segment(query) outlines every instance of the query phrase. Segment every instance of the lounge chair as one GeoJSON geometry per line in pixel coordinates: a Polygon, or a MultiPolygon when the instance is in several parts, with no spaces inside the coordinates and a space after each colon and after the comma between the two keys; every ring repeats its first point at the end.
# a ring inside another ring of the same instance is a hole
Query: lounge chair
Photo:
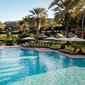
{"type": "Polygon", "coordinates": [[[82,53],[85,54],[85,48],[81,48],[82,53]]]}

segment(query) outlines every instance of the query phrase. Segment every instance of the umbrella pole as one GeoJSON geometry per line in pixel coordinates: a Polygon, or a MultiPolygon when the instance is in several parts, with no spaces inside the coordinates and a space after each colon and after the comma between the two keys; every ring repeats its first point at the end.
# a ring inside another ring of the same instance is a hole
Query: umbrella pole
{"type": "Polygon", "coordinates": [[[74,50],[76,50],[75,45],[75,40],[74,43],[74,50]]]}

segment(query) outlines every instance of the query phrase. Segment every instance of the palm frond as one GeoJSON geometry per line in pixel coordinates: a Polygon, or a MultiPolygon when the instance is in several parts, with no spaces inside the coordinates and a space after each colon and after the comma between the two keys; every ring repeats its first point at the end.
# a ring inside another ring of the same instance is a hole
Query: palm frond
{"type": "Polygon", "coordinates": [[[30,12],[34,15],[35,15],[35,11],[33,10],[29,10],[29,12],[30,12]]]}
{"type": "Polygon", "coordinates": [[[71,9],[79,2],[79,0],[75,0],[75,1],[70,2],[60,14],[57,18],[57,20],[61,18],[63,16],[71,9]]]}
{"type": "Polygon", "coordinates": [[[84,0],[82,1],[81,2],[77,4],[77,6],[74,10],[71,16],[74,17],[82,10],[85,5],[85,1],[84,0]]]}
{"type": "Polygon", "coordinates": [[[70,4],[71,0],[67,0],[64,2],[59,4],[58,7],[57,7],[52,10],[56,11],[59,7],[64,9],[64,7],[68,5],[69,2],[70,4]]]}
{"type": "Polygon", "coordinates": [[[43,17],[43,16],[47,17],[48,16],[47,12],[45,8],[32,8],[34,9],[29,11],[33,14],[30,16],[34,16],[40,18],[38,17],[43,17]]]}
{"type": "Polygon", "coordinates": [[[54,0],[50,5],[48,9],[52,8],[53,6],[57,4],[60,0],[54,0]]]}

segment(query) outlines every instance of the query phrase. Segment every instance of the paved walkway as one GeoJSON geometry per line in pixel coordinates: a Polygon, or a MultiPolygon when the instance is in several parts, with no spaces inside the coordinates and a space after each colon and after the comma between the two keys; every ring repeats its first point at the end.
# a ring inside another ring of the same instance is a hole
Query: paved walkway
{"type": "Polygon", "coordinates": [[[55,50],[47,48],[30,48],[32,47],[26,48],[20,45],[18,45],[15,43],[14,42],[14,46],[7,46],[4,44],[0,45],[0,49],[3,49],[5,47],[15,47],[19,48],[32,49],[39,51],[45,51],[46,52],[47,51],[59,53],[66,56],[73,58],[85,58],[85,55],[75,54],[74,55],[72,54],[62,52],[58,50],[55,50]]]}
{"type": "Polygon", "coordinates": [[[13,46],[6,46],[5,42],[4,44],[0,45],[0,48],[9,47],[21,47],[21,46],[15,43],[14,44],[13,46]]]}

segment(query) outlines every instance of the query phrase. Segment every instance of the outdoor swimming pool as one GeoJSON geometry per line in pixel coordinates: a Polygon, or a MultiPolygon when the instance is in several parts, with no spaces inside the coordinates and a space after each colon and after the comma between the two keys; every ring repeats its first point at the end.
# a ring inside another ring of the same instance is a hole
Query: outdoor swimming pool
{"type": "Polygon", "coordinates": [[[16,48],[3,48],[5,49],[0,49],[0,85],[85,85],[85,59],[72,59],[60,54],[53,52],[39,52],[35,50],[26,49],[16,48]]]}

